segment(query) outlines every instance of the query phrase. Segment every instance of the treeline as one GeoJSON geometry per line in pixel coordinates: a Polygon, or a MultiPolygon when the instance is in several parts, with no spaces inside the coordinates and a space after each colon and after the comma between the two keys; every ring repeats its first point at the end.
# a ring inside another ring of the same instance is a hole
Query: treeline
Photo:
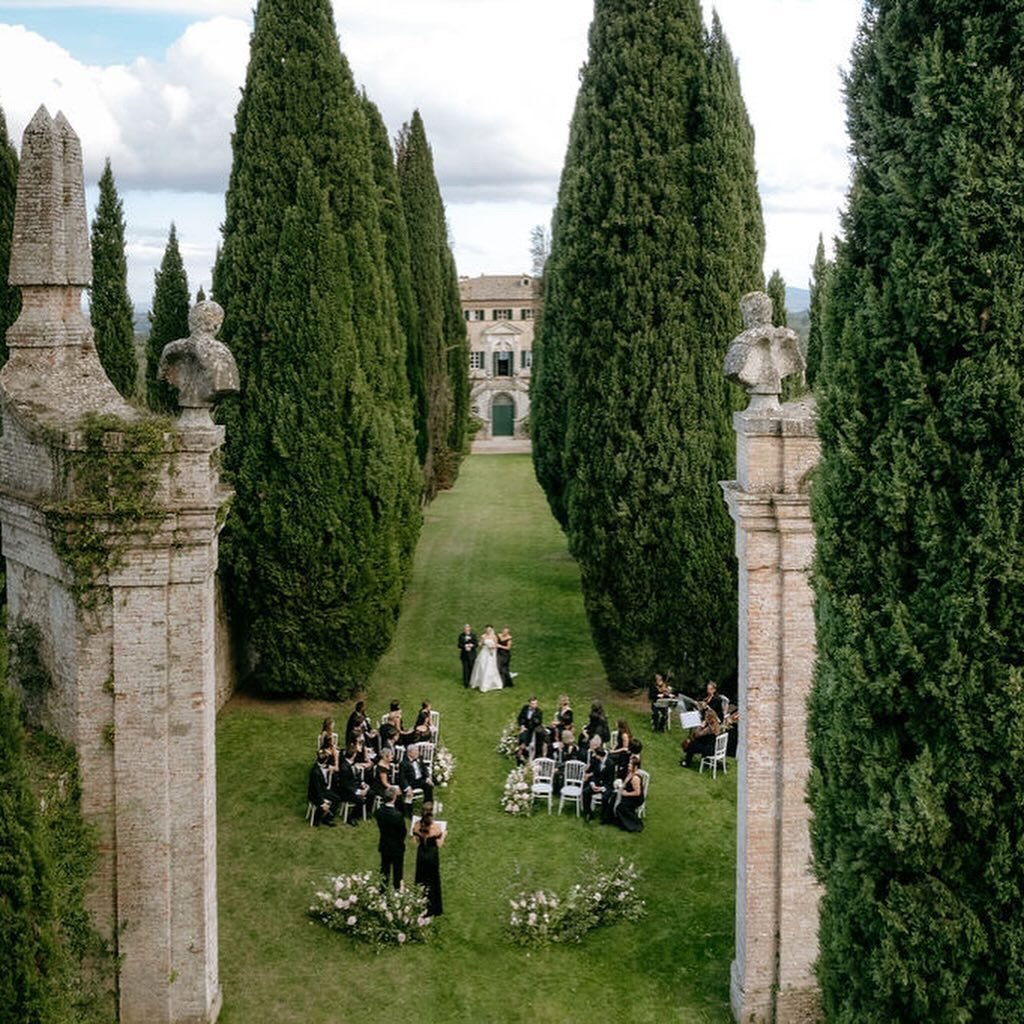
{"type": "Polygon", "coordinates": [[[357,91],[338,40],[329,0],[261,0],[255,14],[249,66],[236,120],[222,245],[214,272],[213,297],[226,309],[222,336],[238,361],[242,390],[221,409],[227,428],[225,467],[237,494],[222,538],[222,566],[233,617],[257,684],[266,691],[340,697],[360,689],[390,641],[419,532],[422,502],[453,482],[465,444],[468,376],[465,333],[442,203],[422,121],[416,112],[399,136],[397,162],[377,108],[357,91]]]}
{"type": "Polygon", "coordinates": [[[655,671],[672,671],[678,685],[695,687],[708,679],[729,680],[736,671],[736,575],[733,529],[717,483],[733,475],[735,443],[730,416],[740,399],[721,371],[728,343],[742,328],[738,300],[747,291],[763,287],[764,232],[753,157],[753,135],[740,91],[735,62],[717,16],[707,30],[697,0],[658,4],[597,1],[553,223],[531,390],[531,424],[536,475],[580,565],[585,603],[595,643],[612,684],[623,689],[647,684],[655,671]]]}

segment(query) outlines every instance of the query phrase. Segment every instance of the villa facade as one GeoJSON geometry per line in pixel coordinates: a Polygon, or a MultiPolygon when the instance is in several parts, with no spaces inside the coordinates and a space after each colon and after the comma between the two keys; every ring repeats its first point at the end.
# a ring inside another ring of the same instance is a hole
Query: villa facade
{"type": "Polygon", "coordinates": [[[468,335],[471,414],[481,420],[483,425],[477,435],[481,439],[508,437],[527,437],[530,406],[529,390],[533,349],[534,319],[539,303],[539,279],[524,275],[482,275],[474,278],[462,277],[459,282],[460,297],[468,335]]]}

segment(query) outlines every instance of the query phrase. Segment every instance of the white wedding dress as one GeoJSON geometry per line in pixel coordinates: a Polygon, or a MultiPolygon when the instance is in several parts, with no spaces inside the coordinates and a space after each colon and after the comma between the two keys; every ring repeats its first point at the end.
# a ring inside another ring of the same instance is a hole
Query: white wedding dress
{"type": "Polygon", "coordinates": [[[502,689],[503,684],[497,664],[496,653],[497,646],[496,637],[490,636],[483,636],[474,664],[469,685],[483,692],[502,689]]]}

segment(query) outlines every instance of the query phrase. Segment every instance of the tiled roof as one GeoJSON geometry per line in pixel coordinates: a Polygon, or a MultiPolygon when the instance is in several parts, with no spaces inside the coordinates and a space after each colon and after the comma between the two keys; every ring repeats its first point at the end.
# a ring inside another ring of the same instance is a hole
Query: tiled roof
{"type": "Polygon", "coordinates": [[[521,275],[482,275],[472,278],[460,278],[459,284],[461,302],[507,302],[532,303],[536,298],[536,290],[540,282],[526,274],[521,275]]]}

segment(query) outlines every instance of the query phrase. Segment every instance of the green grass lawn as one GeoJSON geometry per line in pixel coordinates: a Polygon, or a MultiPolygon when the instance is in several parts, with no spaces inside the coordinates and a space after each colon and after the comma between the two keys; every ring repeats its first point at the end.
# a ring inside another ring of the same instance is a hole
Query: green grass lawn
{"type": "MultiPolygon", "coordinates": [[[[441,740],[458,759],[452,787],[438,791],[450,832],[441,859],[445,912],[428,944],[376,952],[309,920],[307,910],[314,884],[328,874],[378,868],[375,825],[311,829],[304,823],[305,787],[321,717],[332,713],[342,729],[352,703],[264,702],[238,696],[223,710],[218,725],[220,976],[224,991],[223,1024],[336,1024],[364,1019],[558,1024],[599,1020],[729,1022],[728,980],[733,948],[736,776],[685,771],[678,766],[680,733],[651,734],[646,699],[610,692],[586,628],[576,566],[534,480],[529,455],[474,455],[466,460],[457,486],[430,505],[395,640],[366,688],[367,709],[376,717],[398,698],[409,722],[424,697],[442,712],[441,740]],[[643,761],[651,776],[645,832],[634,835],[577,820],[571,808],[550,818],[540,804],[531,818],[509,817],[498,806],[509,763],[493,751],[502,727],[532,693],[549,719],[561,691],[570,693],[578,722],[585,721],[591,698],[602,698],[611,718],[626,717],[644,744],[643,761]],[[509,896],[530,885],[563,891],[577,879],[591,856],[608,865],[623,855],[640,867],[647,917],[595,930],[581,944],[524,951],[505,938],[509,896]],[[456,640],[464,622],[510,626],[514,639],[512,669],[519,673],[514,689],[484,694],[463,689],[456,640]]],[[[415,856],[410,844],[405,875],[412,876],[415,856]]]]}

